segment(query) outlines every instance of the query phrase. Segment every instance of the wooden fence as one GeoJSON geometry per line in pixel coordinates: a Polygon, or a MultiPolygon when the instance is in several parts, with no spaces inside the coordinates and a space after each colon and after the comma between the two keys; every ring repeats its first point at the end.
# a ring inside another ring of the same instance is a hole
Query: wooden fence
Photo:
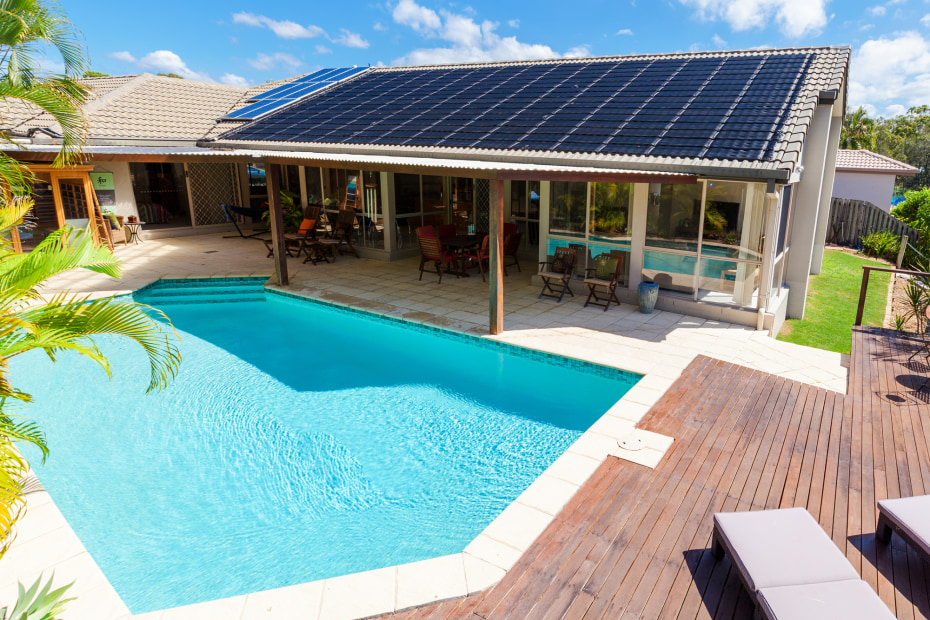
{"type": "Polygon", "coordinates": [[[858,246],[861,238],[873,232],[884,231],[890,231],[899,237],[907,235],[911,244],[916,244],[920,237],[920,232],[902,222],[873,204],[865,201],[837,198],[832,198],[831,204],[830,221],[828,227],[826,241],[834,244],[852,246],[858,246]]]}

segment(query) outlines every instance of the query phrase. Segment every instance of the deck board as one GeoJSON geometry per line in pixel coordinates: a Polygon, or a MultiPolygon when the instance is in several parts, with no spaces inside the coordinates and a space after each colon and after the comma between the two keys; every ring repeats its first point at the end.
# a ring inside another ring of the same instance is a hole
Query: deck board
{"type": "Polygon", "coordinates": [[[874,535],[878,499],[930,492],[930,406],[926,394],[914,393],[914,375],[929,371],[922,362],[906,363],[915,343],[890,331],[855,327],[847,395],[843,395],[710,358],[698,357],[637,426],[675,437],[674,444],[654,470],[609,456],[499,584],[477,595],[394,614],[404,620],[416,618],[576,618],[751,619],[753,606],[728,558],[714,562],[709,550],[714,512],[796,506],[806,507],[898,618],[930,620],[930,565],[896,536],[888,548],[876,542],[874,535]]]}

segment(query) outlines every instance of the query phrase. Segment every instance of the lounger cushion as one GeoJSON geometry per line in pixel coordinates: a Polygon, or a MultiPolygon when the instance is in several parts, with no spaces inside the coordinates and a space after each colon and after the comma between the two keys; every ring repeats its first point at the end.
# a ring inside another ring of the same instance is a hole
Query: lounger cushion
{"type": "Polygon", "coordinates": [[[764,615],[771,620],[821,620],[832,618],[847,620],[875,620],[894,619],[895,617],[868,584],[861,580],[846,580],[826,583],[764,588],[758,592],[758,603],[764,615]]]}
{"type": "Polygon", "coordinates": [[[879,510],[884,514],[897,526],[909,532],[910,536],[921,546],[925,553],[930,554],[930,495],[884,500],[878,502],[879,510]]]}
{"type": "Polygon", "coordinates": [[[538,276],[560,280],[566,278],[566,274],[563,272],[541,271],[538,276]]]}
{"type": "Polygon", "coordinates": [[[763,588],[859,579],[859,575],[813,517],[803,508],[714,514],[715,528],[750,590],[754,592],[763,588]]]}

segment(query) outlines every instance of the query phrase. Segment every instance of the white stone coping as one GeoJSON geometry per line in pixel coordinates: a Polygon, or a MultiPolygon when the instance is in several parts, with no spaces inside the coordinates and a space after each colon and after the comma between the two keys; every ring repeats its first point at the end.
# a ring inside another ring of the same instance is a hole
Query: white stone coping
{"type": "MultiPolygon", "coordinates": [[[[177,620],[194,618],[205,620],[309,619],[348,620],[384,614],[477,593],[499,582],[609,454],[654,469],[674,439],[634,427],[675,380],[647,374],[570,446],[521,495],[499,514],[461,553],[362,572],[142,614],[132,615],[57,509],[28,553],[37,566],[56,569],[56,585],[76,578],[92,580],[93,588],[74,589],[78,599],[66,609],[69,620],[130,620],[177,620]],[[54,549],[61,548],[60,536],[66,535],[76,557],[81,557],[81,571],[73,575],[60,572],[54,549]],[[617,440],[631,437],[642,440],[642,448],[634,451],[621,449],[617,440]],[[105,608],[87,609],[92,594],[107,602],[105,608]]],[[[6,586],[6,572],[0,570],[0,585],[6,586]]]]}

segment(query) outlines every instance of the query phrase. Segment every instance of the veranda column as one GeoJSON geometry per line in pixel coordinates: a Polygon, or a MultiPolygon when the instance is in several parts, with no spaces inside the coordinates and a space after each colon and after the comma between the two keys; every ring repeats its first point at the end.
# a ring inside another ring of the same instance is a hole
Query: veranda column
{"type": "Polygon", "coordinates": [[[489,283],[489,330],[492,335],[500,334],[503,330],[503,270],[502,265],[503,243],[504,181],[492,179],[490,183],[490,232],[489,283]]]}
{"type": "Polygon", "coordinates": [[[631,235],[631,245],[628,288],[635,290],[642,281],[642,273],[644,266],[646,231],[648,214],[649,184],[645,183],[635,183],[633,189],[632,211],[629,218],[631,235]]]}
{"type": "Polygon", "coordinates": [[[797,189],[791,232],[791,245],[786,268],[786,281],[789,287],[789,294],[787,306],[787,318],[803,319],[808,288],[824,171],[832,112],[832,106],[822,104],[816,108],[805,142],[802,164],[804,168],[797,189]]]}
{"type": "Polygon", "coordinates": [[[824,167],[824,175],[821,188],[821,196],[810,271],[813,276],[821,272],[823,258],[832,202],[832,192],[835,179],[835,168],[842,127],[842,118],[836,117],[836,112],[841,111],[840,106],[835,106],[834,114],[832,118],[824,167]]]}
{"type": "Polygon", "coordinates": [[[275,269],[275,283],[283,287],[289,283],[286,258],[283,222],[283,213],[280,196],[280,164],[266,164],[266,170],[268,194],[269,214],[275,269]]]}

